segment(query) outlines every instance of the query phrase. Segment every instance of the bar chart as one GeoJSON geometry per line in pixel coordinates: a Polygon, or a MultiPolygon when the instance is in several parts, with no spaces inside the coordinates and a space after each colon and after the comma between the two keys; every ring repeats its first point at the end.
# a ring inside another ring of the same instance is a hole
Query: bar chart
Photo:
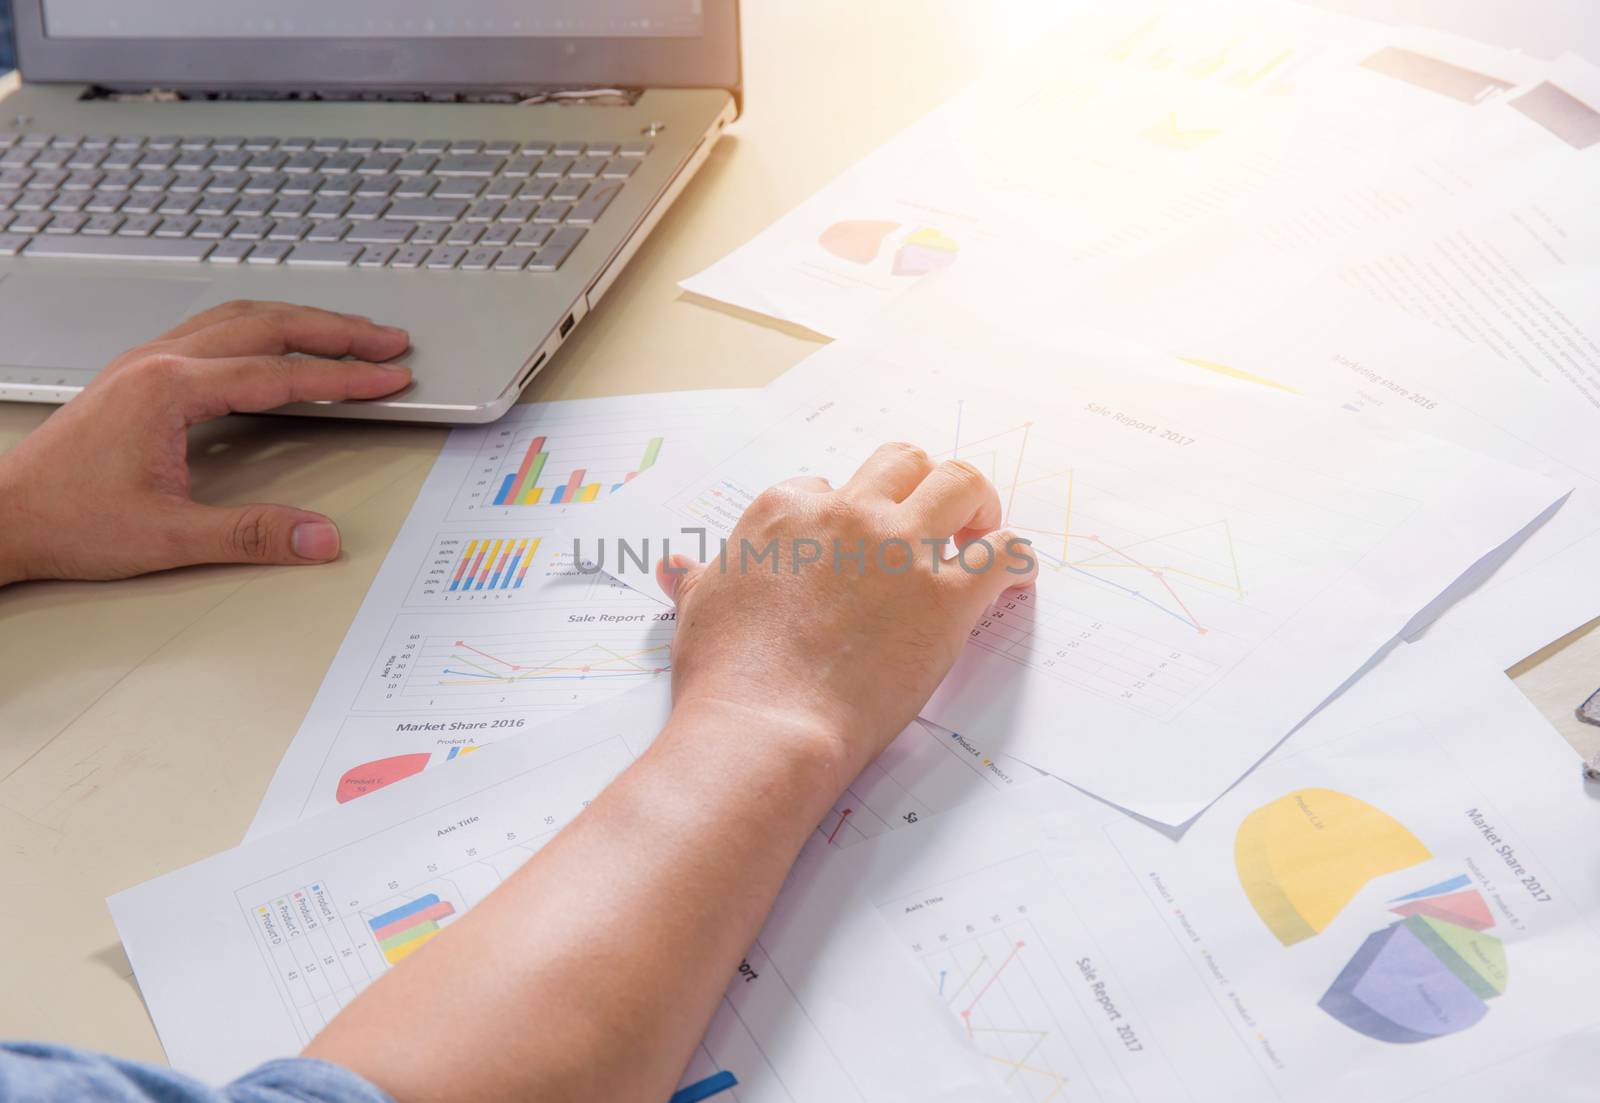
{"type": "Polygon", "coordinates": [[[541,537],[525,533],[496,534],[442,533],[436,537],[423,563],[413,590],[411,603],[452,605],[505,603],[537,588],[537,580],[529,583],[529,573],[541,546],[541,537]]]}
{"type": "Polygon", "coordinates": [[[512,429],[488,438],[463,501],[457,499],[460,518],[501,519],[532,517],[554,508],[595,503],[616,492],[657,463],[665,443],[665,433],[652,427],[630,432],[575,425],[565,428],[540,424],[519,431],[512,429]]]}
{"type": "Polygon", "coordinates": [[[556,518],[567,509],[603,501],[655,466],[678,445],[706,435],[709,426],[720,425],[736,404],[726,393],[688,393],[646,396],[636,399],[553,404],[518,409],[473,442],[446,520],[469,523],[517,521],[525,525],[540,517],[556,518]]]}
{"type": "MultiPolygon", "coordinates": [[[[524,448],[517,469],[503,476],[492,504],[496,506],[528,505],[596,502],[605,484],[599,481],[585,481],[590,471],[585,467],[574,467],[563,484],[554,487],[546,500],[545,493],[548,488],[539,484],[549,457],[546,436],[533,437],[524,448]]],[[[643,455],[635,467],[610,484],[609,491],[615,491],[655,463],[664,439],[656,435],[645,443],[643,455]]]]}
{"type": "Polygon", "coordinates": [[[441,922],[456,913],[455,906],[435,893],[430,893],[367,920],[368,925],[386,960],[390,965],[397,964],[442,931],[441,922]]]}

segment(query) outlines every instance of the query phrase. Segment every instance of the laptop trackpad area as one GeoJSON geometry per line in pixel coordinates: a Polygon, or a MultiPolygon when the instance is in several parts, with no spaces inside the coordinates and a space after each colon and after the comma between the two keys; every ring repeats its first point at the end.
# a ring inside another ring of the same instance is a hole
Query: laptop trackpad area
{"type": "Polygon", "coordinates": [[[0,278],[0,366],[98,371],[117,355],[138,344],[146,343],[181,321],[211,286],[206,278],[12,274],[0,278]]]}

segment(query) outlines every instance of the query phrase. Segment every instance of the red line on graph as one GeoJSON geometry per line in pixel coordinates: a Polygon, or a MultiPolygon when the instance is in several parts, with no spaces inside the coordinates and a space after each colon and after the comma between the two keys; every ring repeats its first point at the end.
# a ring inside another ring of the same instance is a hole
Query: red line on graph
{"type": "Polygon", "coordinates": [[[1001,973],[1017,955],[1026,943],[1022,941],[1017,941],[1010,952],[975,996],[967,1008],[960,1013],[963,1018],[970,1018],[973,1010],[992,985],[996,982],[1001,973]]]}
{"type": "Polygon", "coordinates": [[[838,822],[833,830],[827,838],[827,844],[832,845],[835,838],[844,825],[848,816],[852,814],[852,809],[847,808],[842,811],[838,822]]]}
{"type": "Polygon", "coordinates": [[[1163,572],[1140,561],[1128,553],[1109,544],[1097,536],[1090,535],[1083,538],[1094,542],[1146,571],[1162,585],[1182,611],[1184,615],[1200,634],[1204,634],[1208,631],[1202,626],[1166,579],[1163,572]]]}
{"type": "Polygon", "coordinates": [[[518,665],[499,658],[470,645],[467,644],[463,641],[458,640],[455,645],[473,652],[491,661],[504,665],[513,670],[521,669],[518,665]]]}
{"type": "MultiPolygon", "coordinates": [[[[1092,535],[1083,537],[1096,543],[1147,572],[1159,582],[1179,608],[1184,618],[1202,635],[1208,631],[1197,619],[1168,581],[1160,570],[1142,562],[1130,554],[1092,535]]],[[[1010,526],[1015,494],[1021,480],[1021,469],[1025,460],[1027,443],[1032,422],[1028,421],[1017,426],[975,441],[968,442],[968,447],[1014,433],[1019,427],[1023,433],[1019,446],[1013,478],[1009,488],[1002,522],[1010,526]]],[[[1062,533],[1064,539],[1071,539],[1072,533],[1062,533]]],[[[1073,566],[1065,561],[1063,566],[1073,566]]],[[[1045,530],[1028,529],[1037,532],[1045,530]]]]}

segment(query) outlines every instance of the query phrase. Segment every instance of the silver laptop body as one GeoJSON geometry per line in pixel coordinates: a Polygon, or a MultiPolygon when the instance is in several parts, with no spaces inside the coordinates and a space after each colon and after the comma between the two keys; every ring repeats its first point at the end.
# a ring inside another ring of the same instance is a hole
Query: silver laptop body
{"type": "Polygon", "coordinates": [[[273,0],[171,0],[131,5],[124,0],[18,0],[15,15],[23,88],[0,103],[0,399],[54,403],[68,400],[112,357],[199,311],[235,299],[280,300],[363,314],[411,331],[414,385],[388,400],[290,407],[298,414],[455,423],[489,422],[502,415],[598,301],[702,163],[739,106],[738,0],[273,0]]]}

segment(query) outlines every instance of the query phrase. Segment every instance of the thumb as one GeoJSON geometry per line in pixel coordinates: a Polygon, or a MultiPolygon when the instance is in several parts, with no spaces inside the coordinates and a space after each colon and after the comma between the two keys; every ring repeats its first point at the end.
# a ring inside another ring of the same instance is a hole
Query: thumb
{"type": "Polygon", "coordinates": [[[975,606],[974,615],[1000,597],[1006,590],[1030,585],[1037,580],[1039,568],[1037,555],[1032,548],[1032,541],[1005,528],[963,544],[956,563],[959,567],[954,576],[966,591],[975,606]]]}
{"type": "Polygon", "coordinates": [[[340,536],[336,525],[326,516],[308,511],[270,504],[256,504],[234,508],[198,506],[185,511],[187,554],[192,562],[245,563],[297,565],[327,562],[339,556],[340,536]]]}
{"type": "Polygon", "coordinates": [[[656,567],[655,578],[664,595],[675,604],[680,604],[682,597],[687,594],[689,583],[704,569],[703,565],[686,556],[679,554],[674,554],[659,561],[656,567]]]}

